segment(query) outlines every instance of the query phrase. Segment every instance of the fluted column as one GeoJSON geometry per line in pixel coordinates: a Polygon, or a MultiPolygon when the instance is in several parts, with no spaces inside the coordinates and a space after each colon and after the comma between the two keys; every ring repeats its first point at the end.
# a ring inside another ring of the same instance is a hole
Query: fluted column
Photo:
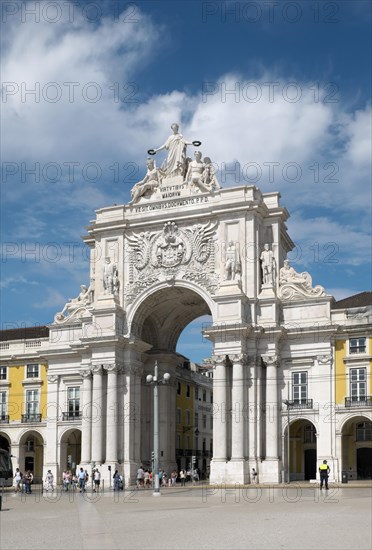
{"type": "Polygon", "coordinates": [[[278,360],[278,356],[265,356],[263,359],[267,366],[266,373],[266,459],[278,459],[278,383],[277,378],[278,360]]]}
{"type": "Polygon", "coordinates": [[[213,379],[213,395],[214,407],[213,430],[213,461],[226,461],[227,455],[227,429],[226,402],[227,398],[226,391],[226,357],[223,355],[213,356],[213,358],[216,364],[215,373],[213,379]]]}
{"type": "Polygon", "coordinates": [[[90,368],[79,370],[79,374],[83,377],[83,382],[81,396],[82,408],[81,406],[82,414],[82,434],[81,457],[81,464],[89,464],[91,460],[91,439],[92,417],[92,397],[91,393],[92,389],[92,377],[90,368]]]}
{"type": "Polygon", "coordinates": [[[118,399],[117,388],[118,384],[117,382],[119,369],[116,364],[106,364],[102,366],[107,372],[107,402],[106,425],[106,462],[111,462],[116,463],[118,460],[118,399]]]}
{"type": "Polygon", "coordinates": [[[92,405],[93,412],[92,413],[92,454],[91,459],[98,464],[102,464],[103,458],[103,423],[104,417],[102,403],[103,370],[101,365],[92,366],[93,380],[92,405]]]}
{"type": "Polygon", "coordinates": [[[232,460],[241,460],[244,458],[245,428],[245,419],[246,411],[244,377],[244,365],[246,362],[246,356],[243,354],[237,354],[229,356],[229,357],[233,364],[232,381],[232,390],[231,394],[232,400],[232,415],[231,436],[232,440],[231,455],[232,460]]]}

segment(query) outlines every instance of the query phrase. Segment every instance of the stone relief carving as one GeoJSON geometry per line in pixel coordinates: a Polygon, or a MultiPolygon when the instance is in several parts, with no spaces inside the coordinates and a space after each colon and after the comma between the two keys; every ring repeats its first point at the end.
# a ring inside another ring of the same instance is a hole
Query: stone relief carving
{"type": "Polygon", "coordinates": [[[325,296],[325,289],[320,285],[316,285],[313,289],[312,284],[312,278],[308,272],[297,273],[290,265],[289,261],[285,259],[284,266],[280,269],[279,278],[279,288],[278,297],[284,300],[296,300],[311,297],[318,297],[325,296]]]}
{"type": "Polygon", "coordinates": [[[125,294],[130,304],[137,294],[160,280],[173,281],[177,278],[196,282],[213,294],[218,287],[219,277],[215,272],[214,241],[217,222],[209,222],[205,224],[196,224],[190,227],[180,229],[174,221],[170,221],[164,224],[162,231],[140,233],[139,235],[127,236],[127,242],[129,246],[129,282],[125,289],[125,294]]]}
{"type": "Polygon", "coordinates": [[[56,314],[54,318],[54,322],[58,324],[62,324],[68,321],[74,320],[78,322],[81,317],[89,308],[93,302],[93,296],[94,292],[91,286],[87,287],[86,285],[82,284],[80,287],[80,291],[79,295],[75,298],[69,299],[65,305],[62,311],[56,314]]]}

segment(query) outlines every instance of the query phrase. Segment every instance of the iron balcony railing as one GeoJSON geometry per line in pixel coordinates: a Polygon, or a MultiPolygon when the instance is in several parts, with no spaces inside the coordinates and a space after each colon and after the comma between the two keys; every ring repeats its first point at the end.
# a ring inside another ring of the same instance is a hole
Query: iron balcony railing
{"type": "Polygon", "coordinates": [[[68,412],[63,412],[62,415],[62,421],[76,420],[80,420],[82,417],[82,413],[78,411],[70,411],[68,412]]]}
{"type": "Polygon", "coordinates": [[[301,399],[303,400],[288,401],[288,405],[287,405],[290,410],[297,409],[312,409],[313,407],[313,399],[301,399]]]}
{"type": "Polygon", "coordinates": [[[372,405],[372,396],[356,396],[354,397],[346,397],[345,400],[345,407],[371,407],[372,405]]]}
{"type": "Polygon", "coordinates": [[[9,415],[1,414],[0,417],[0,423],[8,424],[9,422],[9,415]]]}
{"type": "Polygon", "coordinates": [[[27,413],[29,414],[22,414],[21,418],[21,422],[24,423],[41,422],[41,414],[27,413]]]}

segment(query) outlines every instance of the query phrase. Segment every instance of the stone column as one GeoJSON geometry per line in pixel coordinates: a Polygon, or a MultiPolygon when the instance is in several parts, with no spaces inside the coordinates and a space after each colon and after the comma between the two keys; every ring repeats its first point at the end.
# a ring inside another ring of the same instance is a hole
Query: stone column
{"type": "Polygon", "coordinates": [[[230,355],[229,357],[233,364],[232,381],[232,390],[231,394],[232,400],[232,424],[231,435],[232,439],[231,456],[232,460],[244,460],[245,428],[246,404],[245,402],[244,365],[246,361],[245,355],[241,354],[230,355]]]}
{"type": "Polygon", "coordinates": [[[213,395],[214,407],[213,430],[213,461],[221,461],[226,462],[227,456],[227,426],[226,403],[227,399],[226,390],[226,358],[223,354],[218,356],[214,356],[214,360],[216,364],[215,373],[213,379],[213,395]]]}
{"type": "Polygon", "coordinates": [[[278,383],[277,376],[278,360],[277,356],[267,356],[263,358],[267,366],[266,373],[266,459],[278,459],[278,383]]]}
{"type": "Polygon", "coordinates": [[[103,379],[102,381],[103,371],[101,365],[96,365],[92,367],[93,379],[92,406],[93,411],[92,416],[92,453],[91,460],[98,465],[102,464],[103,458],[103,430],[104,412],[102,406],[102,391],[103,379]]]}
{"type": "Polygon", "coordinates": [[[90,463],[91,459],[91,441],[92,419],[92,377],[90,368],[79,370],[79,374],[83,377],[83,382],[81,396],[82,424],[82,434],[81,457],[81,464],[86,465],[90,463]]]}
{"type": "Polygon", "coordinates": [[[106,426],[106,463],[111,463],[116,464],[118,460],[118,405],[117,382],[119,369],[116,364],[106,364],[102,366],[107,372],[107,403],[106,426]]]}
{"type": "Polygon", "coordinates": [[[125,384],[124,399],[123,403],[124,407],[124,471],[126,483],[134,482],[137,469],[139,465],[140,459],[141,425],[141,379],[138,373],[142,373],[142,366],[134,358],[131,363],[126,363],[125,368],[125,384]]]}
{"type": "MultiPolygon", "coordinates": [[[[49,397],[46,409],[43,412],[43,417],[46,417],[47,424],[44,445],[43,470],[42,475],[44,480],[48,470],[51,469],[55,476],[59,476],[58,467],[61,457],[58,456],[58,433],[57,424],[59,420],[61,420],[63,411],[59,405],[59,375],[49,374],[47,375],[48,387],[47,389],[49,397]]],[[[19,453],[14,453],[12,448],[12,453],[19,457],[19,453]]]]}

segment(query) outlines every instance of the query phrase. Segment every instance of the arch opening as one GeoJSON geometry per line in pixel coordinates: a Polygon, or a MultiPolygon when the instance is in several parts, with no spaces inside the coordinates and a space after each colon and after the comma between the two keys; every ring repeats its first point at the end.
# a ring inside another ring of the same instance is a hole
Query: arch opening
{"type": "Polygon", "coordinates": [[[362,415],[357,415],[347,420],[343,426],[341,434],[342,442],[342,470],[348,472],[348,476],[350,480],[357,480],[372,479],[372,423],[370,419],[362,415]]]}
{"type": "Polygon", "coordinates": [[[193,321],[198,318],[205,315],[211,315],[211,311],[209,306],[203,297],[195,291],[186,287],[174,286],[160,289],[148,296],[139,306],[136,311],[131,324],[131,333],[152,346],[152,351],[161,350],[166,350],[170,352],[175,352],[179,338],[184,329],[193,321]]]}

